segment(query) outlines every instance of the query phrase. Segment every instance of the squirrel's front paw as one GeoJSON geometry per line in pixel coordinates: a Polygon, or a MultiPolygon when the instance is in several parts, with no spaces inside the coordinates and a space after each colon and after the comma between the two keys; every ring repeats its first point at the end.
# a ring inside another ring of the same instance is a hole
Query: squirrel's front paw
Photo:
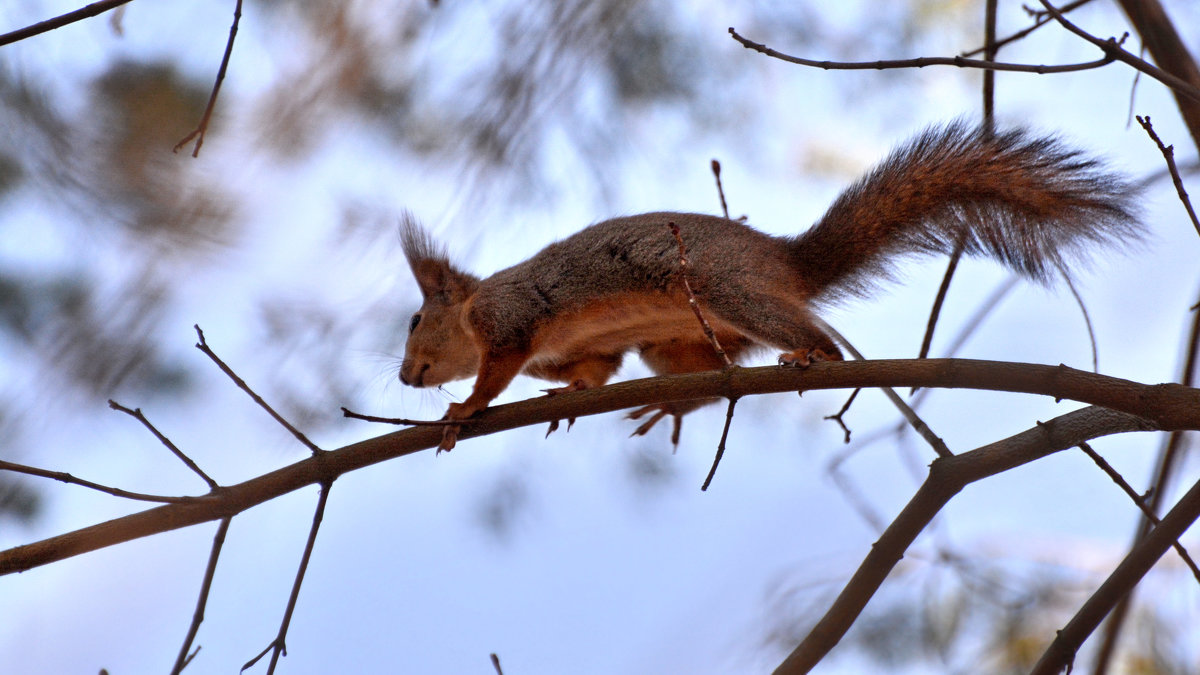
{"type": "Polygon", "coordinates": [[[820,348],[801,348],[779,355],[778,360],[779,366],[788,366],[805,368],[818,361],[839,361],[843,360],[842,354],[834,348],[832,354],[820,348]]]}
{"type": "Polygon", "coordinates": [[[451,403],[442,419],[448,422],[443,428],[443,437],[437,448],[437,453],[452,450],[455,446],[461,425],[453,422],[465,420],[477,413],[481,409],[465,403],[451,403]]]}

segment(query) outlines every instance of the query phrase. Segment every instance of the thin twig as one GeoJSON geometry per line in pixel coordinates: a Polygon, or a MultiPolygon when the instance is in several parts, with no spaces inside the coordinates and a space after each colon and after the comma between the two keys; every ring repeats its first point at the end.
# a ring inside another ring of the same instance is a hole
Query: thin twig
{"type": "Polygon", "coordinates": [[[733,364],[719,342],[711,326],[703,315],[698,302],[690,285],[688,278],[690,267],[687,257],[686,247],[681,236],[680,227],[673,221],[667,224],[679,247],[679,255],[680,277],[687,295],[689,305],[698,320],[705,335],[716,353],[722,360],[726,367],[731,367],[733,364]]]}
{"type": "Polygon", "coordinates": [[[17,42],[97,15],[123,5],[132,0],[101,0],[64,14],[11,32],[0,35],[0,46],[17,42]]]}
{"type": "Polygon", "coordinates": [[[173,148],[173,152],[177,152],[185,145],[195,137],[196,141],[192,154],[193,158],[197,157],[204,139],[205,134],[209,125],[218,95],[226,73],[241,16],[242,0],[236,0],[234,16],[230,29],[227,43],[211,94],[198,127],[186,136],[173,148]]]}
{"type": "Polygon", "coordinates": [[[490,660],[497,674],[498,675],[503,675],[503,671],[501,667],[498,655],[495,653],[490,653],[490,660]]]}
{"type": "Polygon", "coordinates": [[[194,502],[197,497],[174,497],[133,492],[100,484],[76,477],[69,473],[64,472],[52,471],[6,461],[0,459],[0,471],[9,471],[46,478],[91,489],[114,496],[139,501],[153,502],[170,504],[194,502]]]}
{"type": "Polygon", "coordinates": [[[971,59],[960,56],[950,57],[928,57],[892,60],[881,60],[866,62],[853,62],[819,61],[788,55],[742,37],[734,28],[729,28],[730,35],[744,47],[790,63],[829,70],[876,70],[910,68],[918,68],[940,65],[1017,72],[1026,72],[1040,74],[1074,72],[1099,68],[1112,63],[1116,58],[1107,54],[1101,59],[1077,64],[1051,65],[1019,64],[971,59]]]}
{"type": "Polygon", "coordinates": [[[203,332],[198,325],[194,325],[199,341],[195,346],[204,353],[240,388],[244,391],[261,407],[303,444],[311,450],[314,455],[323,451],[280,415],[256,393],[223,361],[210,349],[206,342],[203,332]]]}
{"type": "MultiPolygon", "coordinates": [[[[418,426],[444,426],[448,423],[444,420],[417,420],[402,418],[396,418],[367,415],[354,412],[343,406],[341,407],[344,417],[371,422],[397,425],[418,426]]],[[[469,424],[477,418],[468,418],[468,419],[456,421],[455,424],[469,424]]]]}
{"type": "Polygon", "coordinates": [[[1164,157],[1169,172],[1181,201],[1198,234],[1200,234],[1200,221],[1185,189],[1174,158],[1174,145],[1166,146],[1153,128],[1149,116],[1135,116],[1138,122],[1157,145],[1164,157]]]}
{"type": "MultiPolygon", "coordinates": [[[[1006,37],[995,41],[994,46],[1000,48],[1025,37],[1052,20],[1048,12],[1026,9],[1035,20],[1033,25],[1006,37]]],[[[1066,13],[1092,1],[1090,0],[1077,0],[1064,6],[1061,10],[1066,13]]],[[[971,57],[984,52],[987,46],[983,46],[961,54],[965,57],[971,57]]]]}
{"type": "Polygon", "coordinates": [[[171,673],[173,675],[179,675],[197,653],[189,651],[204,617],[205,610],[220,553],[232,518],[228,517],[222,519],[215,535],[208,562],[203,579],[192,621],[171,673]]]}
{"type": "Polygon", "coordinates": [[[321,482],[319,497],[309,534],[299,567],[292,588],[278,634],[268,647],[261,652],[242,667],[241,672],[250,668],[268,652],[272,652],[272,657],[268,667],[268,675],[274,674],[280,655],[286,656],[286,636],[295,607],[303,579],[307,569],[332,485],[331,481],[321,482]]]}
{"type": "Polygon", "coordinates": [[[143,424],[152,434],[189,468],[206,482],[211,489],[215,490],[219,488],[218,484],[201,469],[169,439],[164,435],[145,417],[140,408],[131,409],[121,405],[109,398],[108,403],[110,408],[127,414],[133,417],[143,424]]]}
{"type": "Polygon", "coordinates": [[[1087,330],[1091,348],[1093,367],[1093,372],[1099,372],[1098,357],[1098,344],[1096,338],[1093,324],[1085,302],[1075,285],[1072,278],[1065,266],[1060,260],[1056,262],[1061,275],[1067,285],[1079,308],[1087,330]]]}
{"type": "Polygon", "coordinates": [[[931,308],[926,329],[917,358],[927,358],[930,350],[934,332],[952,280],[963,253],[963,244],[959,241],[950,257],[947,267],[931,308]]]}
{"type": "Polygon", "coordinates": [[[730,396],[729,400],[723,429],[714,459],[713,463],[707,476],[701,487],[701,491],[706,491],[714,478],[716,471],[725,451],[727,438],[733,417],[735,408],[738,398],[730,396]]]}
{"type": "MultiPolygon", "coordinates": [[[[913,428],[932,448],[940,457],[951,457],[955,455],[940,437],[936,435],[928,424],[890,387],[878,387],[883,394],[890,400],[913,428]]],[[[821,330],[832,337],[839,343],[855,358],[859,360],[867,360],[844,336],[822,319],[814,315],[809,318],[821,330]]]]}
{"type": "MultiPolygon", "coordinates": [[[[1143,513],[1156,527],[1161,521],[1147,503],[1144,497],[1138,494],[1120,474],[1101,456],[1088,444],[1084,442],[1077,446],[1094,461],[1101,470],[1105,472],[1130,498],[1143,513]]],[[[1177,540],[1173,545],[1177,552],[1192,572],[1197,581],[1200,582],[1200,569],[1182,545],[1177,540]]]]}
{"type": "Polygon", "coordinates": [[[1156,79],[1178,93],[1200,103],[1200,89],[1180,78],[1155,66],[1123,49],[1120,45],[1124,38],[1119,41],[1113,38],[1101,39],[1083,30],[1063,16],[1062,12],[1046,0],[1040,0],[1041,3],[1054,18],[1066,29],[1101,49],[1107,59],[1120,61],[1156,79]]]}
{"type": "Polygon", "coordinates": [[[851,431],[844,422],[844,416],[848,411],[854,400],[861,391],[861,388],[855,388],[842,407],[836,414],[826,416],[822,419],[829,420],[835,420],[844,431],[844,443],[849,445],[851,438],[851,431]]]}
{"type": "Polygon", "coordinates": [[[721,166],[718,160],[714,158],[711,161],[711,168],[714,176],[719,197],[723,215],[727,219],[729,219],[729,212],[725,196],[721,179],[721,166]]]}

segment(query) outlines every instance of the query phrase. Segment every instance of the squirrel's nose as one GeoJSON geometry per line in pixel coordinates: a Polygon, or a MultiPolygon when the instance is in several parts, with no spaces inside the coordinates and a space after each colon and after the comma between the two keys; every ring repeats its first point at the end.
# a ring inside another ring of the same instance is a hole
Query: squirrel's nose
{"type": "Polygon", "coordinates": [[[399,378],[402,383],[409,386],[418,387],[423,387],[423,376],[430,366],[431,365],[427,363],[422,365],[414,378],[410,378],[406,376],[405,372],[407,364],[402,367],[399,373],[399,378]]]}

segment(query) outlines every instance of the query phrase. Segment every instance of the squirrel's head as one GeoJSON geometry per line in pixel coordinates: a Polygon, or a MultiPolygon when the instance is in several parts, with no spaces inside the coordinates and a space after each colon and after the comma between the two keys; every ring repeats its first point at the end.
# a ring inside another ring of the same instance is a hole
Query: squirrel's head
{"type": "Polygon", "coordinates": [[[473,296],[480,279],[453,267],[445,253],[416,222],[410,215],[405,214],[401,233],[404,252],[424,299],[423,305],[411,318],[405,354],[399,376],[402,383],[417,387],[437,386],[450,381],[468,378],[477,374],[480,361],[479,349],[465,322],[467,301],[473,296]]]}

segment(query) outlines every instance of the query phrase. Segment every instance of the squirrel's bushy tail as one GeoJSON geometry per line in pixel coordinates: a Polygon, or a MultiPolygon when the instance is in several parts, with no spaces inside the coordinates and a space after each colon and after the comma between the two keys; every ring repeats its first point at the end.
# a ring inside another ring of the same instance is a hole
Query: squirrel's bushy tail
{"type": "Polygon", "coordinates": [[[1137,188],[1115,174],[1107,173],[1099,163],[1049,137],[1036,137],[1021,129],[989,133],[962,121],[929,129],[893,153],[862,179],[844,191],[814,227],[789,241],[795,263],[814,299],[825,300],[866,291],[872,281],[887,275],[887,261],[905,253],[950,253],[960,244],[966,253],[992,257],[1027,277],[1044,282],[1094,244],[1132,242],[1140,237],[1140,228],[1132,202],[1137,188]]]}

